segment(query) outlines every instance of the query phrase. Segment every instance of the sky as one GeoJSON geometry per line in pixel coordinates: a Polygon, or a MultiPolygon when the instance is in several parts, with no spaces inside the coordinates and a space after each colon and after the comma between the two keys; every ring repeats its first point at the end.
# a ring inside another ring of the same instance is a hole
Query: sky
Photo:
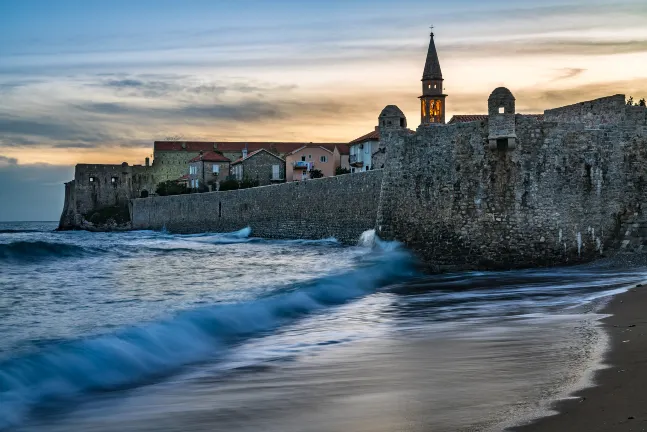
{"type": "Polygon", "coordinates": [[[174,137],[186,140],[347,142],[372,130],[384,105],[397,104],[407,116],[410,128],[419,125],[420,81],[432,24],[445,82],[448,115],[485,113],[489,93],[498,86],[507,86],[515,94],[519,113],[538,113],[549,108],[619,93],[639,99],[647,96],[647,6],[646,0],[398,0],[61,0],[0,0],[0,182],[0,220],[58,220],[62,207],[65,181],[72,179],[74,163],[140,163],[152,153],[152,141],[174,137]]]}

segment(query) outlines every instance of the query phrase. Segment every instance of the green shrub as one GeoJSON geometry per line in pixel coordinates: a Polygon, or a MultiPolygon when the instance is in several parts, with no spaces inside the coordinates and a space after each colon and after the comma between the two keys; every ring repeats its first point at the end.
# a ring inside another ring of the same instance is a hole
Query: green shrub
{"type": "Polygon", "coordinates": [[[318,169],[312,169],[310,172],[310,178],[315,179],[324,177],[324,175],[322,171],[318,169]]]}
{"type": "Polygon", "coordinates": [[[258,179],[253,180],[248,178],[245,178],[240,182],[239,187],[241,189],[243,189],[256,187],[260,184],[258,179]]]}
{"type": "Polygon", "coordinates": [[[341,167],[337,167],[335,171],[335,175],[342,175],[351,173],[350,169],[343,168],[341,167]]]}
{"type": "Polygon", "coordinates": [[[89,213],[85,214],[84,218],[95,225],[102,225],[107,223],[111,220],[113,220],[118,224],[122,224],[130,222],[130,215],[127,206],[122,205],[120,206],[115,206],[105,207],[89,213]]]}
{"type": "Polygon", "coordinates": [[[189,189],[185,186],[177,183],[178,181],[170,180],[163,182],[159,183],[156,188],[156,194],[162,196],[177,195],[189,193],[189,189]]]}
{"type": "Polygon", "coordinates": [[[231,178],[221,182],[219,190],[222,191],[236,190],[240,188],[239,182],[236,180],[231,178]]]}

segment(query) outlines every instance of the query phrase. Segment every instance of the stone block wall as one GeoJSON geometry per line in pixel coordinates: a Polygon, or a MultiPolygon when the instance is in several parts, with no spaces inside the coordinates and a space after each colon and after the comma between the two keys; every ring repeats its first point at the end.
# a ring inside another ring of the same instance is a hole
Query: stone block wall
{"type": "Polygon", "coordinates": [[[77,213],[82,215],[94,210],[120,204],[126,204],[132,197],[132,169],[127,165],[105,165],[77,164],[75,170],[75,205],[77,213]],[[94,181],[90,181],[91,177],[94,181]]]}
{"type": "Polygon", "coordinates": [[[382,170],[367,172],[232,191],[150,198],[133,200],[131,213],[133,228],[158,230],[164,228],[172,232],[187,233],[214,232],[229,232],[251,226],[253,236],[268,238],[297,239],[319,239],[333,237],[345,243],[355,244],[363,232],[374,228],[382,179],[382,170]]]}
{"type": "Polygon", "coordinates": [[[561,123],[539,121],[532,117],[516,116],[517,149],[505,151],[493,150],[487,145],[488,121],[421,129],[413,136],[393,134],[385,137],[391,155],[385,170],[378,221],[378,234],[384,238],[402,241],[415,251],[433,270],[488,268],[508,268],[577,263],[598,257],[614,246],[623,227],[622,215],[633,212],[647,197],[647,135],[636,128],[630,129],[604,125],[591,129],[583,122],[561,123]]]}
{"type": "Polygon", "coordinates": [[[579,103],[563,107],[545,111],[545,121],[564,123],[579,123],[583,124],[587,127],[599,127],[607,125],[616,125],[622,123],[625,119],[625,110],[626,106],[625,95],[620,94],[612,96],[579,103]]]}
{"type": "Polygon", "coordinates": [[[282,159],[267,151],[261,151],[249,157],[242,162],[243,168],[243,177],[252,180],[258,180],[260,185],[268,185],[273,182],[272,175],[273,165],[279,165],[279,180],[275,181],[285,181],[286,171],[285,160],[282,159]]]}
{"type": "Polygon", "coordinates": [[[181,151],[156,151],[153,165],[157,183],[170,180],[176,180],[188,173],[188,164],[190,160],[199,155],[199,151],[192,152],[190,151],[183,150],[181,151]]]}

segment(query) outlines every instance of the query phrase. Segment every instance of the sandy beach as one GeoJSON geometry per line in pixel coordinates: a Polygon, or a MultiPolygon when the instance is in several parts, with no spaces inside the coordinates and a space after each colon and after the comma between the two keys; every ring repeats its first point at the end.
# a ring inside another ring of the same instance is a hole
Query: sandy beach
{"type": "Polygon", "coordinates": [[[603,320],[603,324],[610,337],[610,348],[605,357],[605,363],[608,367],[599,371],[595,375],[596,386],[577,392],[573,398],[557,403],[555,408],[560,414],[540,419],[529,425],[513,429],[517,432],[565,431],[584,431],[588,432],[605,431],[647,431],[647,287],[639,286],[615,297],[602,312],[612,315],[603,320]]]}

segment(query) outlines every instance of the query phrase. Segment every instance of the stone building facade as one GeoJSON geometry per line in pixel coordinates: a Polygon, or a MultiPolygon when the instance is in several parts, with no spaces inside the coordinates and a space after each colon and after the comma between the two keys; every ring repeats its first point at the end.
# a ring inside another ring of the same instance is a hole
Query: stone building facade
{"type": "Polygon", "coordinates": [[[226,180],[230,174],[230,167],[231,161],[226,157],[219,153],[213,152],[207,152],[199,155],[189,161],[188,168],[188,187],[192,189],[201,190],[217,190],[221,181],[226,180]]]}
{"type": "Polygon", "coordinates": [[[75,168],[75,179],[65,184],[65,201],[59,225],[60,229],[69,229],[81,226],[84,219],[89,219],[92,213],[97,210],[109,207],[126,206],[131,199],[148,195],[156,189],[156,179],[152,167],[147,165],[140,165],[130,166],[125,162],[119,165],[77,164],[75,168]]]}
{"type": "Polygon", "coordinates": [[[286,165],[285,160],[275,154],[264,149],[260,149],[241,158],[231,164],[231,173],[238,181],[247,180],[258,181],[260,186],[276,183],[285,182],[286,165]]]}

